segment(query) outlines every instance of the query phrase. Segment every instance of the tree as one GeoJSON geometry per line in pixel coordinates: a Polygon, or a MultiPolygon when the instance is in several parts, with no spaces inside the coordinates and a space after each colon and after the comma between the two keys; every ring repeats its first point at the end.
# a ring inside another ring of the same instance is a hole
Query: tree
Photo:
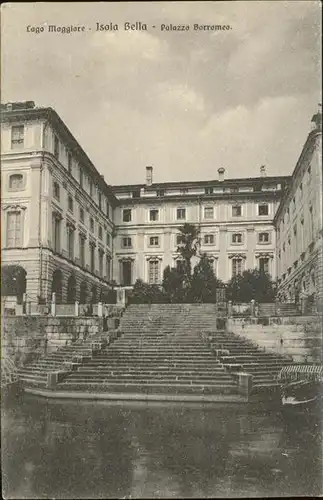
{"type": "Polygon", "coordinates": [[[218,288],[224,286],[222,282],[216,278],[216,277],[206,254],[203,254],[198,264],[194,267],[193,276],[191,281],[191,285],[190,296],[193,302],[207,302],[216,303],[216,292],[218,288]]]}
{"type": "Polygon", "coordinates": [[[228,300],[235,302],[248,302],[254,299],[258,302],[273,302],[275,295],[275,286],[271,279],[270,275],[256,269],[244,271],[242,275],[238,275],[233,277],[228,284],[227,293],[228,300]]]}
{"type": "Polygon", "coordinates": [[[177,248],[177,252],[180,254],[183,259],[184,263],[184,267],[185,281],[184,286],[189,286],[191,279],[191,261],[192,257],[197,255],[198,248],[200,243],[199,236],[199,229],[193,225],[188,223],[186,223],[179,228],[180,234],[180,242],[177,248]]]}
{"type": "Polygon", "coordinates": [[[129,303],[160,303],[166,301],[165,296],[162,290],[156,285],[151,285],[144,282],[138,278],[134,285],[133,289],[130,293],[128,297],[129,303]]]}
{"type": "Polygon", "coordinates": [[[4,265],[1,270],[1,295],[6,296],[22,296],[26,291],[26,272],[24,268],[18,265],[4,265]]]}
{"type": "Polygon", "coordinates": [[[182,302],[185,297],[184,283],[185,279],[185,275],[183,269],[170,268],[168,265],[164,270],[163,277],[163,282],[162,286],[163,286],[164,293],[168,300],[168,302],[182,302]]]}

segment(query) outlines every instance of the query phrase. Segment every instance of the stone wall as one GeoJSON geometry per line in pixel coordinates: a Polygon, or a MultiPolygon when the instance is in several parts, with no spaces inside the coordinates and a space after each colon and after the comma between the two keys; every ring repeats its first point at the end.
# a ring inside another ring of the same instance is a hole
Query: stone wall
{"type": "Polygon", "coordinates": [[[2,356],[9,356],[15,363],[17,367],[21,366],[62,347],[83,338],[94,335],[99,334],[103,332],[104,319],[97,317],[59,317],[37,316],[11,316],[2,318],[2,337],[1,344],[2,356]]]}
{"type": "Polygon", "coordinates": [[[227,329],[232,332],[241,336],[253,342],[268,351],[279,353],[287,356],[291,356],[294,362],[311,362],[318,363],[322,362],[322,318],[318,316],[296,316],[294,317],[274,317],[266,318],[265,324],[258,324],[258,319],[246,318],[229,318],[227,322],[227,329]]]}

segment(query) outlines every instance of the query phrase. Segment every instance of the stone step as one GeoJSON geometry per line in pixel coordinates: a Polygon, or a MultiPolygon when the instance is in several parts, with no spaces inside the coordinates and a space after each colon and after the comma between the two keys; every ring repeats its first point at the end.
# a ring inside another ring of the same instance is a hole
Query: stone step
{"type": "Polygon", "coordinates": [[[123,380],[132,381],[138,381],[141,383],[162,381],[166,383],[171,383],[175,382],[182,383],[188,382],[196,384],[204,383],[207,384],[215,384],[227,382],[230,384],[233,383],[233,378],[224,374],[215,378],[201,376],[197,377],[187,376],[177,376],[161,374],[157,375],[143,375],[139,373],[135,374],[101,375],[92,375],[76,372],[66,378],[69,382],[81,380],[92,381],[125,381],[123,380]]]}

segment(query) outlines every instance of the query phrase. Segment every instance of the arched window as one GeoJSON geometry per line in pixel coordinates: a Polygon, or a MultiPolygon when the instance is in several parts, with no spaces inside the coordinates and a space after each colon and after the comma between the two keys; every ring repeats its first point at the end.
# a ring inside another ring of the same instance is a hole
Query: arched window
{"type": "Polygon", "coordinates": [[[87,295],[87,284],[84,282],[82,282],[80,286],[80,302],[81,304],[85,304],[86,303],[87,295]]]}
{"type": "Polygon", "coordinates": [[[62,280],[63,282],[62,276],[62,272],[59,270],[55,270],[53,274],[51,291],[56,294],[56,303],[61,303],[62,301],[62,280]]]}
{"type": "Polygon", "coordinates": [[[68,280],[67,298],[67,302],[70,303],[74,303],[76,299],[76,280],[74,276],[75,275],[71,275],[68,280]]]}

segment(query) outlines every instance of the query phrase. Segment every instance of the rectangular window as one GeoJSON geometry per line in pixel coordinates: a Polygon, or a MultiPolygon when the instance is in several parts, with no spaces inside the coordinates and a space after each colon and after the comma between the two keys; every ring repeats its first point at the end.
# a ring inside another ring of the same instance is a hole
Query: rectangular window
{"type": "Polygon", "coordinates": [[[60,245],[61,225],[61,220],[57,215],[53,214],[53,218],[52,222],[53,226],[53,250],[58,253],[60,252],[60,245]]]}
{"type": "Polygon", "coordinates": [[[268,204],[262,204],[258,205],[258,215],[261,216],[268,216],[269,212],[269,208],[268,204]]]}
{"type": "Polygon", "coordinates": [[[165,195],[165,191],[162,189],[158,189],[157,192],[157,197],[163,197],[165,195]]]}
{"type": "Polygon", "coordinates": [[[98,250],[99,264],[99,274],[102,278],[103,274],[103,262],[104,252],[100,249],[98,250]]]}
{"type": "Polygon", "coordinates": [[[106,256],[106,277],[107,281],[110,281],[111,277],[111,260],[110,256],[106,256]]]}
{"type": "Polygon", "coordinates": [[[74,259],[74,229],[70,226],[68,224],[67,229],[67,240],[68,254],[68,258],[72,260],[74,259]]]}
{"type": "Polygon", "coordinates": [[[178,235],[176,235],[176,244],[179,245],[183,244],[184,242],[184,236],[180,234],[178,235]]]}
{"type": "Polygon", "coordinates": [[[242,233],[233,233],[232,236],[232,243],[235,244],[242,243],[242,233]]]}
{"type": "Polygon", "coordinates": [[[91,216],[90,221],[90,229],[93,234],[94,232],[94,220],[91,216]]]}
{"type": "Polygon", "coordinates": [[[54,136],[54,155],[56,159],[59,159],[60,147],[59,140],[57,136],[55,134],[54,136]]]}
{"type": "Polygon", "coordinates": [[[184,188],[185,189],[180,189],[180,194],[183,194],[181,195],[186,194],[188,193],[188,189],[184,188]]]}
{"type": "Polygon", "coordinates": [[[123,209],[123,222],[131,222],[132,218],[132,213],[131,209],[123,209]]]}
{"type": "Polygon", "coordinates": [[[85,267],[85,238],[83,234],[79,234],[79,251],[80,265],[83,267],[85,267]]]}
{"type": "Polygon", "coordinates": [[[148,278],[149,284],[158,284],[160,280],[160,264],[158,259],[154,260],[150,260],[148,263],[149,268],[148,271],[148,278]]]}
{"type": "Polygon", "coordinates": [[[258,242],[261,243],[269,243],[269,233],[267,232],[261,232],[260,234],[259,232],[258,238],[258,242]]]}
{"type": "Polygon", "coordinates": [[[158,221],[159,219],[159,210],[155,209],[151,209],[149,212],[149,220],[152,221],[158,221]]]}
{"type": "Polygon", "coordinates": [[[132,192],[132,197],[135,198],[140,198],[140,190],[136,190],[132,192]]]}
{"type": "Polygon", "coordinates": [[[240,258],[234,258],[236,259],[232,259],[232,276],[235,277],[235,276],[242,275],[243,269],[243,260],[240,258]]]}
{"type": "Polygon", "coordinates": [[[259,258],[259,269],[260,271],[268,274],[269,272],[269,258],[266,258],[262,257],[264,258],[259,258]]]}
{"type": "Polygon", "coordinates": [[[100,210],[102,210],[102,195],[100,191],[98,193],[98,205],[100,210]]]}
{"type": "Polygon", "coordinates": [[[9,190],[12,191],[17,191],[22,189],[23,187],[23,175],[21,174],[11,174],[9,180],[9,190]]]}
{"type": "Polygon", "coordinates": [[[72,196],[68,196],[68,209],[72,214],[73,212],[73,200],[72,196]]]}
{"type": "Polygon", "coordinates": [[[110,209],[108,201],[106,201],[106,216],[109,217],[110,211],[110,209]]]}
{"type": "Polygon", "coordinates": [[[90,243],[90,269],[93,274],[95,271],[95,245],[92,243],[90,243]]]}
{"type": "Polygon", "coordinates": [[[8,212],[7,217],[7,247],[9,248],[18,247],[22,247],[21,220],[21,211],[11,211],[13,212],[8,212]]]}
{"type": "Polygon", "coordinates": [[[69,153],[67,154],[68,166],[68,171],[70,175],[72,172],[72,157],[71,153],[69,153]]]}
{"type": "Polygon", "coordinates": [[[79,168],[79,179],[80,187],[83,188],[84,178],[83,170],[81,166],[79,168]]]}
{"type": "Polygon", "coordinates": [[[159,244],[159,237],[157,236],[153,236],[149,238],[149,246],[158,246],[159,244]]]}
{"type": "Polygon", "coordinates": [[[24,146],[24,125],[19,125],[17,126],[13,126],[11,130],[11,147],[12,149],[16,149],[20,148],[24,146]]]}
{"type": "Polygon", "coordinates": [[[123,237],[122,240],[122,247],[125,248],[131,248],[132,246],[132,242],[131,237],[123,237]]]}
{"type": "Polygon", "coordinates": [[[79,215],[80,221],[84,223],[85,217],[84,213],[84,209],[82,208],[80,208],[79,213],[79,215]]]}
{"type": "Polygon", "coordinates": [[[214,207],[204,207],[204,219],[209,219],[209,220],[214,218],[214,207]]]}
{"type": "Polygon", "coordinates": [[[57,199],[58,201],[60,198],[60,187],[58,183],[59,182],[54,181],[53,186],[53,197],[57,199]]]}
{"type": "Polygon", "coordinates": [[[206,195],[210,195],[213,194],[213,187],[208,187],[206,188],[205,189],[205,193],[206,195]]]}
{"type": "Polygon", "coordinates": [[[101,226],[99,226],[98,231],[98,236],[101,241],[103,238],[103,231],[101,226]]]}
{"type": "Polygon", "coordinates": [[[178,208],[177,211],[177,220],[185,220],[186,218],[186,209],[184,208],[178,208]]]}
{"type": "Polygon", "coordinates": [[[178,259],[177,261],[176,259],[176,268],[178,272],[182,272],[184,269],[184,261],[182,259],[178,259]]]}
{"type": "Polygon", "coordinates": [[[215,244],[214,243],[214,235],[212,234],[208,234],[204,235],[204,244],[209,245],[215,244]]]}
{"type": "Polygon", "coordinates": [[[106,233],[106,244],[109,248],[110,246],[110,234],[108,233],[106,233]]]}
{"type": "Polygon", "coordinates": [[[232,207],[232,215],[233,217],[237,217],[241,216],[242,213],[242,209],[241,205],[236,205],[232,207]]]}
{"type": "Polygon", "coordinates": [[[92,198],[93,195],[93,183],[91,179],[89,179],[89,193],[92,198]]]}

